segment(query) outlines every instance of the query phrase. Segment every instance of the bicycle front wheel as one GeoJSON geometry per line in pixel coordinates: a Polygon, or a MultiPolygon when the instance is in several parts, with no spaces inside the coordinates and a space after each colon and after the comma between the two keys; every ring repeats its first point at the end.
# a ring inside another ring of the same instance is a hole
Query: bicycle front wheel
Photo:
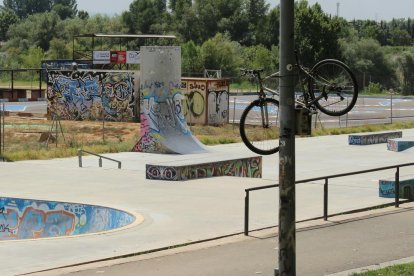
{"type": "Polygon", "coordinates": [[[340,61],[331,59],[327,59],[316,64],[311,71],[308,85],[310,94],[312,100],[316,100],[314,103],[319,110],[328,115],[335,116],[340,116],[349,112],[354,106],[357,100],[358,94],[358,86],[355,77],[347,65],[346,65],[340,61]]]}
{"type": "Polygon", "coordinates": [[[276,99],[269,98],[258,99],[249,104],[242,114],[240,120],[240,134],[243,142],[250,150],[258,154],[265,155],[269,155],[278,152],[279,148],[279,129],[280,125],[279,116],[279,103],[276,99]]]}

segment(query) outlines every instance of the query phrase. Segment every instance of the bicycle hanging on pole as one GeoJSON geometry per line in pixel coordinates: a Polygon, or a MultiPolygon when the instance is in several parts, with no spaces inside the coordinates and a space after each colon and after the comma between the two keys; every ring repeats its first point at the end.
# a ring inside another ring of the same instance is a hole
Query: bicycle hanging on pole
{"type": "MultiPolygon", "coordinates": [[[[299,58],[295,51],[296,56],[295,73],[298,77],[298,80],[302,91],[298,93],[295,99],[295,104],[296,108],[303,108],[312,114],[316,114],[318,110],[330,116],[340,116],[346,114],[353,108],[356,103],[358,95],[358,87],[355,76],[347,65],[340,61],[335,59],[326,59],[319,62],[310,69],[305,67],[299,63],[299,58]]],[[[240,119],[240,134],[243,142],[250,150],[258,154],[267,155],[278,152],[279,148],[279,128],[280,124],[279,117],[279,79],[283,77],[277,72],[264,77],[261,76],[263,69],[241,69],[242,75],[255,79],[258,83],[258,98],[252,101],[243,112],[240,119]]]]}

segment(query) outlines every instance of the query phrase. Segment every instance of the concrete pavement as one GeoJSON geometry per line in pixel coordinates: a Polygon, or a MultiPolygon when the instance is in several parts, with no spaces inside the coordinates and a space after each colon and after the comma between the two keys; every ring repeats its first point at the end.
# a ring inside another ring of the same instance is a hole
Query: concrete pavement
{"type": "MultiPolygon", "coordinates": [[[[396,264],[414,261],[414,253],[414,222],[412,218],[414,214],[414,204],[410,203],[398,209],[390,208],[331,218],[328,222],[316,221],[297,224],[296,249],[297,275],[316,276],[322,275],[343,276],[396,264]]],[[[232,275],[244,276],[257,275],[274,275],[274,270],[278,265],[277,228],[252,233],[248,238],[241,235],[188,246],[150,254],[74,267],[54,270],[34,275],[72,275],[77,276],[102,274],[130,276],[137,275],[153,276],[170,275],[195,275],[199,276],[232,275]]]]}
{"type": "MultiPolygon", "coordinates": [[[[263,157],[263,179],[223,177],[193,180],[182,182],[170,182],[145,180],[145,164],[154,160],[178,160],[190,156],[170,155],[170,156],[140,153],[119,153],[106,156],[122,161],[123,170],[116,169],[116,164],[104,162],[104,168],[98,168],[98,161],[96,157],[84,157],[84,168],[78,168],[77,158],[70,158],[40,161],[27,161],[11,163],[0,163],[0,186],[4,197],[29,198],[82,203],[107,206],[142,215],[144,219],[143,223],[119,231],[77,237],[22,241],[0,241],[0,250],[8,257],[0,259],[0,275],[11,275],[27,273],[146,251],[243,232],[244,189],[278,182],[278,155],[263,157]]],[[[296,180],[404,163],[413,162],[414,149],[398,153],[388,151],[385,144],[366,146],[347,146],[347,135],[301,138],[296,139],[296,180]]],[[[378,197],[378,179],[393,177],[393,170],[379,172],[336,179],[330,182],[329,194],[330,203],[329,212],[334,213],[391,202],[392,200],[378,197]]],[[[277,225],[278,195],[277,189],[254,192],[251,197],[250,225],[252,229],[277,225]]],[[[297,219],[301,220],[323,215],[323,182],[314,182],[297,185],[297,219]]],[[[242,143],[209,147],[214,152],[231,156],[249,153],[242,143]]],[[[414,168],[402,168],[400,175],[413,174],[414,168]]],[[[414,137],[414,130],[403,130],[403,137],[414,137]]]]}

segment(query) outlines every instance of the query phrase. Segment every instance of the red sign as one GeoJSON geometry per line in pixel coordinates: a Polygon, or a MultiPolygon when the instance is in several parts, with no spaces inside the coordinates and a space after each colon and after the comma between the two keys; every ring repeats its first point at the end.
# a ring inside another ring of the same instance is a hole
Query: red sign
{"type": "Polygon", "coordinates": [[[126,64],[126,51],[110,51],[110,60],[111,64],[126,64]]]}

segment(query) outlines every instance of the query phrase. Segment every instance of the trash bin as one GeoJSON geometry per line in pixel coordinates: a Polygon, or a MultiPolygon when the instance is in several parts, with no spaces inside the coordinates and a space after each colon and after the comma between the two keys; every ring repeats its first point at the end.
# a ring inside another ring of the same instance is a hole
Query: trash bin
{"type": "Polygon", "coordinates": [[[307,135],[311,135],[311,133],[312,113],[307,109],[298,107],[299,108],[295,108],[295,119],[296,125],[295,134],[297,135],[301,135],[305,136],[307,135]]]}

